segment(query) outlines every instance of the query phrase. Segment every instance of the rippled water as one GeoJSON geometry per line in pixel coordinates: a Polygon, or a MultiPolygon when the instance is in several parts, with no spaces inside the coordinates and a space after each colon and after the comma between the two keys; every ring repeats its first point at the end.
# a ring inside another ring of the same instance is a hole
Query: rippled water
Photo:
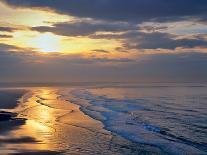
{"type": "Polygon", "coordinates": [[[116,133],[132,141],[140,143],[148,144],[159,147],[164,151],[171,154],[207,154],[207,87],[143,87],[141,88],[111,88],[89,89],[85,89],[73,90],[72,93],[75,97],[71,102],[81,105],[81,109],[90,116],[103,122],[106,129],[116,133]],[[83,100],[87,101],[86,105],[83,100]]]}

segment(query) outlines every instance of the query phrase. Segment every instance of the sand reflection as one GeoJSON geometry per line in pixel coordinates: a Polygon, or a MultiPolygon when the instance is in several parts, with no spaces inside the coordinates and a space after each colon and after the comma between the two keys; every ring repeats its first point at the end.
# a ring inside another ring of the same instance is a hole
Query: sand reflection
{"type": "MultiPolygon", "coordinates": [[[[29,137],[33,140],[20,143],[8,144],[6,148],[10,150],[16,150],[17,153],[19,150],[30,151],[40,151],[44,150],[57,151],[61,151],[65,150],[70,149],[70,151],[78,151],[74,148],[86,145],[89,141],[93,141],[93,138],[99,133],[104,132],[102,123],[98,122],[89,117],[79,110],[79,106],[68,101],[63,99],[59,94],[60,90],[51,88],[43,88],[39,89],[31,89],[29,93],[23,96],[18,107],[13,110],[13,112],[17,112],[19,118],[26,119],[25,124],[21,126],[17,129],[10,132],[9,136],[13,138],[25,137],[29,137]]],[[[108,137],[110,138],[110,134],[108,137]]],[[[70,97],[70,95],[67,96],[70,97]]]]}
{"type": "MultiPolygon", "coordinates": [[[[56,150],[56,148],[53,144],[52,139],[56,141],[57,141],[57,137],[55,137],[56,127],[55,128],[56,123],[55,122],[57,110],[53,108],[49,107],[49,103],[47,103],[47,100],[56,100],[56,96],[54,89],[49,89],[44,88],[44,89],[35,90],[31,90],[30,95],[26,102],[21,102],[19,106],[15,109],[18,113],[18,116],[26,119],[26,123],[17,130],[11,132],[10,135],[13,137],[24,137],[26,136],[34,138],[35,140],[34,142],[22,144],[18,144],[18,147],[17,147],[13,145],[14,149],[15,148],[26,150],[26,149],[31,150],[56,150]],[[45,106],[43,103],[44,100],[45,106]]],[[[58,110],[60,114],[61,116],[61,114],[60,110],[58,110]]]]}

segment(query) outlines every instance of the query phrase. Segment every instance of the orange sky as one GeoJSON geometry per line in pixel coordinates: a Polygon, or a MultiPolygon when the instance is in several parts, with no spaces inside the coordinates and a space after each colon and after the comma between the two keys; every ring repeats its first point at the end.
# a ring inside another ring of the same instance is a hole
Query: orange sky
{"type": "MultiPolygon", "coordinates": [[[[107,2],[104,6],[110,12],[99,12],[99,9],[90,10],[82,13],[85,9],[75,10],[71,9],[69,5],[65,9],[65,5],[60,4],[56,7],[51,0],[45,3],[37,2],[31,0],[27,1],[23,0],[19,0],[16,2],[5,0],[0,3],[0,51],[10,56],[5,58],[5,54],[0,53],[1,65],[6,72],[2,77],[3,81],[11,77],[14,68],[10,69],[10,66],[14,67],[13,63],[22,68],[26,63],[28,66],[27,70],[34,68],[39,71],[42,65],[46,65],[44,70],[49,73],[41,76],[47,76],[50,74],[49,67],[62,71],[70,65],[74,67],[76,71],[69,70],[67,74],[63,72],[61,76],[66,82],[69,74],[73,77],[80,77],[82,72],[81,68],[87,67],[91,71],[90,75],[97,73],[97,78],[112,80],[116,77],[123,77],[127,69],[136,78],[134,79],[129,74],[129,78],[134,80],[138,77],[145,80],[145,76],[153,76],[158,74],[147,71],[157,65],[160,74],[157,78],[165,74],[171,78],[176,73],[172,70],[178,70],[179,63],[180,59],[184,59],[190,67],[192,62],[198,62],[202,61],[202,67],[198,66],[199,74],[202,73],[203,62],[206,58],[207,38],[206,36],[207,30],[205,19],[202,20],[202,16],[197,9],[198,14],[190,14],[189,16],[187,11],[180,15],[175,10],[175,14],[166,15],[157,8],[158,17],[154,17],[148,12],[141,14],[130,8],[133,2],[129,2],[129,8],[120,7],[123,3],[117,4],[117,8],[110,10],[110,6],[112,2],[107,2]],[[108,67],[109,70],[102,71],[105,76],[101,76],[95,71],[100,70],[100,67],[108,67]],[[165,66],[170,68],[160,69],[165,66]],[[128,18],[122,15],[128,15],[128,18]],[[162,67],[159,68],[161,62],[162,67]],[[117,71],[116,75],[114,70],[117,71]]],[[[84,6],[77,4],[77,7],[100,7],[96,4],[84,6]]],[[[191,69],[185,76],[189,74],[195,75],[191,69]]],[[[25,71],[25,75],[30,79],[29,72],[25,71]]],[[[21,79],[21,75],[19,75],[18,79],[21,79]]],[[[41,74],[46,73],[42,70],[41,74]]],[[[182,70],[188,70],[187,67],[182,70]]],[[[76,3],[75,1],[70,3],[76,3]]],[[[57,81],[57,78],[53,78],[57,81]]]]}

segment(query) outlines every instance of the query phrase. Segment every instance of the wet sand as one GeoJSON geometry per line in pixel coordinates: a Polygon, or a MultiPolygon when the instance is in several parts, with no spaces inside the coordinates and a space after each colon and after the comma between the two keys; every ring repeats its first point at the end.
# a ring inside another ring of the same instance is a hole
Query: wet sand
{"type": "Polygon", "coordinates": [[[22,97],[21,96],[26,93],[26,90],[22,89],[0,89],[0,109],[12,109],[16,107],[18,103],[18,99],[22,97]]]}
{"type": "Polygon", "coordinates": [[[67,96],[67,101],[65,98],[61,97],[59,92],[64,90],[52,88],[30,88],[26,93],[21,90],[15,90],[22,95],[12,97],[8,96],[9,92],[4,91],[3,93],[7,93],[6,98],[13,100],[13,104],[10,109],[4,110],[9,107],[1,107],[2,111],[0,114],[0,137],[0,149],[2,154],[74,154],[156,154],[165,154],[158,148],[147,145],[134,143],[106,130],[101,122],[94,119],[83,113],[80,109],[79,105],[69,102],[68,99],[72,100],[73,96],[69,94],[67,96]],[[18,105],[17,102],[18,96],[20,99],[18,105]]]}

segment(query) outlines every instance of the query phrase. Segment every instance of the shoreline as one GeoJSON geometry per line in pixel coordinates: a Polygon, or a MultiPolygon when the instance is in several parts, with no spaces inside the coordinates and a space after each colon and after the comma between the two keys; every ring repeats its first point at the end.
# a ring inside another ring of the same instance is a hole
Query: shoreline
{"type": "MultiPolygon", "coordinates": [[[[20,99],[20,104],[15,109],[11,109],[14,113],[18,113],[14,117],[12,121],[4,121],[4,126],[7,125],[8,129],[4,133],[0,131],[0,141],[3,143],[0,146],[1,150],[7,153],[14,154],[24,154],[28,153],[32,154],[45,152],[47,154],[73,154],[77,153],[84,154],[115,154],[119,155],[126,154],[131,154],[130,152],[137,154],[141,152],[154,152],[158,155],[160,150],[151,146],[133,143],[121,137],[116,134],[106,130],[101,122],[94,119],[82,112],[79,105],[67,101],[61,98],[58,93],[59,89],[49,88],[44,88],[31,90],[29,94],[25,94],[25,98],[20,99]],[[18,145],[18,148],[15,146],[18,145]]],[[[73,97],[69,95],[68,97],[73,97]]]]}
{"type": "MultiPolygon", "coordinates": [[[[169,115],[168,111],[163,111],[162,108],[169,106],[168,110],[178,108],[176,104],[174,108],[171,102],[168,104],[162,104],[171,101],[179,101],[171,94],[179,92],[185,92],[187,88],[171,88],[167,87],[160,89],[166,93],[163,97],[155,98],[162,92],[156,93],[158,88],[141,88],[137,89],[133,88],[97,88],[99,89],[79,88],[75,87],[66,89],[65,87],[57,88],[46,87],[48,88],[30,88],[24,93],[26,89],[10,90],[0,90],[5,98],[9,98],[9,96],[13,96],[11,105],[6,110],[0,109],[0,149],[6,152],[5,154],[43,153],[50,154],[73,154],[77,153],[84,154],[88,154],[92,153],[99,154],[112,154],[123,155],[138,154],[143,152],[148,155],[183,154],[191,150],[193,154],[199,154],[202,149],[205,153],[205,146],[198,145],[194,146],[197,142],[192,140],[192,144],[185,141],[181,141],[178,136],[175,137],[173,133],[158,124],[149,123],[157,116],[169,115]],[[145,95],[152,98],[159,99],[155,102],[144,98],[145,95]],[[127,91],[131,95],[131,99],[124,95],[127,91]],[[142,92],[139,97],[134,91],[142,92]],[[167,138],[173,139],[175,142],[167,141],[167,138]],[[156,110],[167,112],[159,114],[156,110]],[[149,117],[147,122],[142,122],[148,117],[149,117]],[[20,95],[23,94],[19,99],[17,95],[20,95]],[[196,147],[201,150],[195,150],[196,147]],[[151,115],[155,111],[155,115],[151,115]]],[[[204,93],[203,88],[192,87],[195,93],[201,97],[201,92],[204,93]]],[[[185,108],[190,106],[188,101],[184,105],[183,109],[180,104],[180,110],[186,110],[185,108]]],[[[170,119],[164,120],[158,120],[166,122],[170,119]]],[[[187,113],[192,111],[183,111],[187,113]]],[[[206,99],[204,95],[204,100],[206,99]]]]}

